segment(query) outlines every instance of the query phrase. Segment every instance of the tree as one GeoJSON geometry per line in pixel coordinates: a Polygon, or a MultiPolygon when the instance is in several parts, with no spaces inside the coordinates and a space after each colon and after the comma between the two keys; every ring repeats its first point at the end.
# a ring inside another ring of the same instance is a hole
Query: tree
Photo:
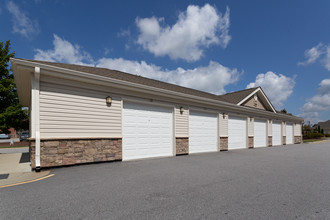
{"type": "Polygon", "coordinates": [[[283,109],[279,112],[286,114],[287,114],[287,110],[285,109],[283,109]]]}
{"type": "Polygon", "coordinates": [[[14,58],[14,52],[10,52],[10,42],[9,40],[5,42],[0,42],[0,103],[0,129],[2,133],[9,133],[9,128],[14,128],[17,130],[25,129],[24,130],[28,129],[29,122],[28,121],[28,110],[23,110],[21,105],[19,102],[16,87],[11,69],[9,65],[10,58],[14,58]]]}

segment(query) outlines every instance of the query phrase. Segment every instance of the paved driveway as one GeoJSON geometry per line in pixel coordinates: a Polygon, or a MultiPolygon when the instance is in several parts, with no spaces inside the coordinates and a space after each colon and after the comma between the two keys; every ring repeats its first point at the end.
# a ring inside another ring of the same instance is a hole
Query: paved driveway
{"type": "Polygon", "coordinates": [[[232,151],[148,160],[87,165],[56,169],[51,172],[56,175],[42,181],[6,188],[0,189],[0,219],[277,219],[330,219],[330,144],[309,144],[232,151]]]}

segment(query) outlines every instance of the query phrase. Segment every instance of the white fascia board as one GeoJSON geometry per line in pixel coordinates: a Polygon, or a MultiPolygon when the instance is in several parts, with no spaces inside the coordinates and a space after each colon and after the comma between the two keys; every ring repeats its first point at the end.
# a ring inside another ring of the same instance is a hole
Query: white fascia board
{"type": "Polygon", "coordinates": [[[267,102],[267,103],[274,113],[276,113],[276,111],[273,106],[270,102],[269,100],[264,93],[261,88],[257,88],[257,89],[252,92],[252,93],[247,96],[241,101],[236,105],[240,106],[241,105],[255,94],[259,91],[261,92],[261,93],[264,97],[264,98],[267,102]]]}
{"type": "Polygon", "coordinates": [[[221,109],[222,112],[234,112],[246,115],[257,115],[262,117],[271,118],[282,120],[289,120],[295,122],[300,122],[304,119],[293,116],[277,114],[273,112],[266,111],[257,109],[253,109],[246,107],[222,101],[191,95],[150,86],[143,85],[122,80],[115,79],[107,77],[95,75],[87,73],[53,66],[36,62],[32,62],[13,58],[12,61],[14,65],[20,65],[23,67],[30,67],[32,71],[36,65],[41,68],[41,74],[67,79],[88,83],[96,84],[100,85],[109,86],[116,88],[146,93],[155,95],[156,94],[164,97],[168,97],[174,99],[180,98],[210,106],[221,109]]]}

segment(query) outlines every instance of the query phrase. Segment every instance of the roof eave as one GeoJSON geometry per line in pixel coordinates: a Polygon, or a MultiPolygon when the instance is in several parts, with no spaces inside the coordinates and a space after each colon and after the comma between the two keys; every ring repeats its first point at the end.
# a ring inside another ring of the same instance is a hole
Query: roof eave
{"type": "Polygon", "coordinates": [[[282,120],[291,120],[297,122],[302,122],[304,119],[294,116],[282,115],[267,111],[256,109],[250,109],[246,107],[222,101],[191,95],[150,86],[143,85],[135,83],[92,74],[49,65],[45,64],[18,59],[11,59],[13,66],[20,66],[23,68],[31,68],[32,72],[36,66],[41,67],[41,74],[50,75],[63,78],[72,79],[79,81],[91,83],[98,84],[109,85],[110,82],[112,86],[125,89],[130,88],[131,90],[142,91],[146,93],[155,94],[172,98],[177,99],[178,97],[186,99],[206,105],[212,105],[220,108],[224,111],[242,112],[243,109],[245,115],[254,115],[256,114],[260,116],[274,118],[282,120]]]}

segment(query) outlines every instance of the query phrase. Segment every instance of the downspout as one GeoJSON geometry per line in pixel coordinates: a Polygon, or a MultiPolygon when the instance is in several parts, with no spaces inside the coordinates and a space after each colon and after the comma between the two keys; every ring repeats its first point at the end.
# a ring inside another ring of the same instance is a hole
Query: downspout
{"type": "Polygon", "coordinates": [[[40,170],[40,117],[39,102],[40,104],[39,97],[39,89],[40,71],[40,67],[35,67],[34,76],[33,94],[34,98],[33,109],[34,107],[34,116],[35,122],[34,120],[35,134],[35,163],[36,167],[35,168],[36,172],[39,172],[40,170]]]}

